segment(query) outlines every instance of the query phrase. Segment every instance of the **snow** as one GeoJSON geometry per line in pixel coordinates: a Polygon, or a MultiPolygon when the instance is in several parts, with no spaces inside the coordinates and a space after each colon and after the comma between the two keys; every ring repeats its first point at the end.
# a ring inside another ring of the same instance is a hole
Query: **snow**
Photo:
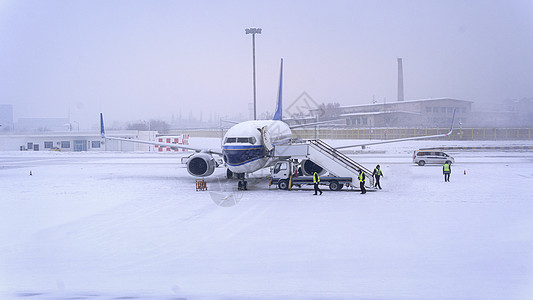
{"type": "MultiPolygon", "coordinates": [[[[249,178],[249,192],[235,192],[236,181],[226,181],[223,167],[206,179],[209,191],[195,191],[195,181],[178,161],[186,154],[121,153],[0,152],[0,298],[17,299],[279,299],[525,299],[533,297],[533,151],[445,151],[456,158],[449,184],[443,181],[442,166],[416,166],[411,162],[414,149],[435,146],[484,146],[533,145],[529,142],[460,142],[412,141],[396,144],[377,145],[349,155],[372,170],[379,163],[384,173],[383,189],[365,194],[347,190],[332,192],[325,188],[323,196],[313,196],[311,186],[302,190],[282,191],[268,187],[267,169],[249,178]]],[[[219,139],[203,139],[202,144],[217,149],[219,139]]],[[[327,141],[337,147],[354,141],[327,141]]]]}

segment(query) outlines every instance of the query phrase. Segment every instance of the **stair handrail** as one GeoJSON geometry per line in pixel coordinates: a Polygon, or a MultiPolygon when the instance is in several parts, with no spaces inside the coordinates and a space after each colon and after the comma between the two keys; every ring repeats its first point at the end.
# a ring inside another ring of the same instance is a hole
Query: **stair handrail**
{"type": "Polygon", "coordinates": [[[310,143],[315,145],[320,149],[318,150],[322,150],[334,158],[342,162],[348,167],[357,171],[362,170],[367,174],[371,174],[370,170],[366,168],[338,150],[332,147],[326,143],[321,140],[317,139],[318,140],[309,140],[310,143]]]}

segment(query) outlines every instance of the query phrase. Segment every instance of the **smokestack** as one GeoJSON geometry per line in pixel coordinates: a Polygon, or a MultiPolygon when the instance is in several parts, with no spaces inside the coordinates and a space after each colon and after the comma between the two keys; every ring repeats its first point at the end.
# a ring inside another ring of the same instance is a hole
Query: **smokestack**
{"type": "Polygon", "coordinates": [[[402,58],[397,58],[398,64],[398,101],[404,101],[404,92],[403,79],[403,75],[402,58]]]}

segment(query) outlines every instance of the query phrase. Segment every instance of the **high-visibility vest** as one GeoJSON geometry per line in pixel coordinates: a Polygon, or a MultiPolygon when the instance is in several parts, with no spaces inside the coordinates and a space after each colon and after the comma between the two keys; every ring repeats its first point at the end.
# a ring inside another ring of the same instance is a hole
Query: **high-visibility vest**
{"type": "Polygon", "coordinates": [[[313,175],[313,183],[319,183],[320,181],[319,176],[317,172],[316,171],[313,175]]]}
{"type": "Polygon", "coordinates": [[[445,163],[443,167],[443,171],[448,172],[450,171],[450,165],[447,163],[445,163]]]}
{"type": "Polygon", "coordinates": [[[375,168],[374,173],[375,171],[375,175],[380,176],[382,176],[382,173],[380,169],[379,168],[375,168]]]}
{"type": "Polygon", "coordinates": [[[365,181],[364,174],[365,173],[361,172],[358,177],[360,182],[364,182],[365,181]]]}

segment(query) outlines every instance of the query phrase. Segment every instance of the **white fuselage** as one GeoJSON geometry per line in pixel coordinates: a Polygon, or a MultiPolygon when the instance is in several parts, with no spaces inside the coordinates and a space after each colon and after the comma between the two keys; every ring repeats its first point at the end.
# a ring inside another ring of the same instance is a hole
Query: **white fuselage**
{"type": "Polygon", "coordinates": [[[265,128],[265,139],[274,146],[287,143],[292,139],[292,132],[288,125],[282,121],[272,120],[258,120],[254,121],[246,121],[235,125],[228,130],[223,139],[222,146],[223,159],[227,165],[229,170],[235,173],[251,173],[261,169],[272,165],[276,160],[270,156],[264,141],[264,137],[262,136],[261,129],[265,128]]]}

